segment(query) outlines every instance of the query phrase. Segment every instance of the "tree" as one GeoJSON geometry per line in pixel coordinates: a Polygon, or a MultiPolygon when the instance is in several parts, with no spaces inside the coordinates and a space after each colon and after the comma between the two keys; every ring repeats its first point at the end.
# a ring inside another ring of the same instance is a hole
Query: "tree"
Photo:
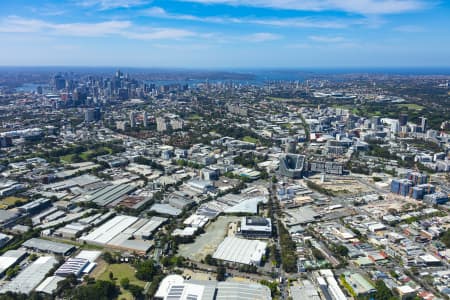
{"type": "Polygon", "coordinates": [[[217,263],[216,259],[213,258],[212,255],[208,254],[209,255],[206,255],[204,260],[206,264],[213,265],[213,266],[217,265],[217,263]]]}
{"type": "Polygon", "coordinates": [[[450,229],[448,229],[443,235],[441,239],[442,243],[444,243],[447,248],[450,248],[450,229]]]}
{"type": "Polygon", "coordinates": [[[325,258],[321,251],[320,250],[316,248],[312,248],[312,253],[314,257],[318,260],[324,260],[325,258]]]}
{"type": "Polygon", "coordinates": [[[129,291],[131,292],[135,299],[139,299],[143,298],[143,293],[144,289],[141,287],[136,285],[130,284],[128,288],[129,291]]]}
{"type": "Polygon", "coordinates": [[[343,245],[340,245],[336,246],[335,250],[338,255],[342,257],[346,257],[348,255],[349,251],[347,247],[343,245]]]}
{"type": "Polygon", "coordinates": [[[223,281],[225,280],[226,268],[222,265],[221,265],[217,267],[217,273],[216,280],[219,281],[223,281]]]}
{"type": "Polygon", "coordinates": [[[30,254],[29,258],[28,256],[29,261],[35,261],[38,257],[35,253],[31,253],[33,254],[30,254]]]}
{"type": "Polygon", "coordinates": [[[111,253],[109,252],[104,252],[102,256],[105,261],[110,264],[114,263],[115,261],[115,260],[111,253]]]}
{"type": "Polygon", "coordinates": [[[118,287],[113,283],[109,281],[103,281],[99,280],[92,284],[83,285],[69,291],[69,295],[67,298],[74,300],[84,300],[88,299],[99,300],[115,299],[119,293],[118,287]]]}
{"type": "Polygon", "coordinates": [[[19,265],[14,267],[10,268],[6,271],[6,275],[8,279],[10,279],[14,277],[19,273],[20,269],[19,265]]]}
{"type": "Polygon", "coordinates": [[[260,283],[261,284],[266,286],[269,287],[269,288],[271,292],[271,296],[274,297],[278,294],[278,285],[276,281],[271,282],[267,280],[261,280],[260,283]]]}
{"type": "Polygon", "coordinates": [[[130,281],[126,276],[124,279],[123,277],[120,281],[120,285],[125,289],[128,289],[130,285],[130,281]]]}
{"type": "Polygon", "coordinates": [[[114,280],[114,275],[112,271],[110,271],[109,274],[109,278],[110,280],[114,280]]]}
{"type": "Polygon", "coordinates": [[[146,281],[152,281],[153,275],[157,274],[158,270],[157,268],[151,260],[144,260],[146,261],[139,262],[135,265],[136,271],[136,277],[141,280],[146,281]]]}
{"type": "Polygon", "coordinates": [[[375,285],[376,291],[375,296],[374,294],[374,299],[381,300],[389,300],[393,299],[394,296],[392,292],[385,284],[382,280],[377,280],[375,285]]]}

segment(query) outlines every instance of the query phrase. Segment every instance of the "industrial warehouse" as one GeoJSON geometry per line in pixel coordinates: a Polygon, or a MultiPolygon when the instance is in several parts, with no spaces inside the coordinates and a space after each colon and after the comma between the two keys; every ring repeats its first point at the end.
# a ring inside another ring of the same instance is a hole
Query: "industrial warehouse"
{"type": "Polygon", "coordinates": [[[214,253],[213,258],[223,261],[232,263],[248,265],[260,265],[262,257],[266,251],[267,243],[261,241],[255,240],[248,240],[240,238],[232,237],[226,237],[214,253]]]}
{"type": "Polygon", "coordinates": [[[122,215],[115,217],[86,235],[81,237],[80,240],[90,244],[98,245],[121,250],[133,252],[140,254],[145,254],[150,250],[154,243],[148,240],[156,229],[164,223],[167,219],[159,217],[153,217],[150,219],[146,219],[122,215]]]}

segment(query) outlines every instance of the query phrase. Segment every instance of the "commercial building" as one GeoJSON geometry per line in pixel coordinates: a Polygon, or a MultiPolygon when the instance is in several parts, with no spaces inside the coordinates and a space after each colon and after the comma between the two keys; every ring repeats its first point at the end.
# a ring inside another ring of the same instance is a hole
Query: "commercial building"
{"type": "Polygon", "coordinates": [[[75,246],[58,242],[51,241],[38,238],[32,238],[23,243],[22,246],[28,249],[32,250],[46,253],[50,253],[58,255],[66,256],[70,254],[75,250],[75,246]]]}
{"type": "Polygon", "coordinates": [[[126,195],[134,191],[137,188],[131,184],[119,184],[117,185],[113,185],[107,186],[97,190],[91,194],[85,195],[77,199],[79,201],[91,201],[101,206],[106,206],[120,199],[126,195]]]}
{"type": "Polygon", "coordinates": [[[25,204],[19,207],[18,208],[19,211],[23,213],[31,214],[35,214],[51,206],[51,200],[46,198],[40,198],[38,199],[33,201],[25,204]]]}
{"type": "Polygon", "coordinates": [[[424,202],[426,202],[434,205],[437,204],[444,204],[448,202],[448,194],[442,192],[439,192],[430,194],[424,196],[424,202]]]}
{"type": "Polygon", "coordinates": [[[59,282],[65,279],[64,277],[56,276],[49,276],[37,287],[36,287],[35,291],[41,293],[52,295],[57,289],[58,282],[59,282]]]}
{"type": "Polygon", "coordinates": [[[375,293],[376,291],[375,287],[359,274],[357,273],[347,273],[343,275],[345,275],[345,279],[349,285],[353,288],[353,290],[358,296],[363,295],[369,295],[375,293]]]}
{"type": "Polygon", "coordinates": [[[203,300],[268,300],[272,299],[269,288],[266,286],[259,284],[246,283],[209,281],[199,280],[185,280],[181,275],[167,275],[161,282],[155,295],[155,299],[164,300],[190,300],[194,299],[203,300]]]}
{"type": "Polygon", "coordinates": [[[325,162],[317,161],[315,162],[310,162],[309,165],[309,169],[311,172],[318,173],[323,173],[337,175],[342,175],[344,170],[343,164],[332,162],[325,162]]]}
{"type": "Polygon", "coordinates": [[[240,229],[238,233],[244,237],[249,238],[269,238],[272,233],[272,226],[270,218],[265,218],[258,216],[251,216],[249,217],[243,217],[240,224],[240,229]]]}
{"type": "Polygon", "coordinates": [[[319,300],[321,299],[319,295],[318,291],[312,283],[308,280],[303,280],[301,286],[291,286],[290,289],[290,294],[292,298],[292,300],[319,300]]]}
{"type": "Polygon", "coordinates": [[[421,184],[412,188],[412,198],[419,200],[423,199],[424,195],[430,194],[435,192],[435,186],[434,186],[430,184],[421,184]]]}
{"type": "Polygon", "coordinates": [[[209,181],[197,179],[193,179],[187,182],[187,186],[194,191],[199,193],[201,194],[213,191],[215,189],[214,188],[213,184],[209,181]]]}
{"type": "Polygon", "coordinates": [[[305,157],[304,155],[290,154],[285,154],[280,157],[280,164],[279,171],[281,175],[291,178],[298,179],[303,177],[305,169],[306,162],[305,157]]]}
{"type": "Polygon", "coordinates": [[[213,255],[213,258],[223,261],[237,264],[252,265],[259,265],[261,261],[262,257],[266,251],[267,243],[261,241],[255,240],[248,240],[240,238],[232,237],[226,237],[223,242],[219,245],[217,249],[213,255]]]}
{"type": "Polygon", "coordinates": [[[70,258],[54,272],[56,276],[66,277],[73,274],[74,275],[78,277],[81,275],[83,270],[90,264],[89,260],[82,258],[70,258]]]}
{"type": "Polygon", "coordinates": [[[91,244],[98,245],[120,250],[134,252],[141,255],[145,255],[153,245],[153,243],[149,241],[139,238],[149,238],[152,230],[156,229],[158,227],[164,222],[163,218],[156,218],[154,221],[130,216],[121,215],[115,217],[99,227],[95,228],[92,232],[84,236],[80,237],[80,240],[91,244]]]}
{"type": "Polygon", "coordinates": [[[52,256],[41,256],[15,277],[12,281],[8,282],[0,288],[0,293],[10,292],[27,294],[37,287],[39,283],[43,281],[47,273],[58,263],[57,259],[52,256]]]}
{"type": "Polygon", "coordinates": [[[13,237],[13,236],[8,235],[1,233],[0,234],[0,248],[1,248],[7,244],[13,237]]]}
{"type": "Polygon", "coordinates": [[[409,196],[410,190],[413,186],[413,182],[411,180],[405,179],[394,179],[393,181],[392,179],[390,191],[393,193],[398,194],[404,196],[409,196]]]}
{"type": "Polygon", "coordinates": [[[0,277],[4,276],[5,273],[7,269],[16,265],[17,264],[27,256],[27,252],[20,250],[10,250],[5,252],[1,257],[0,255],[0,277]]]}
{"type": "Polygon", "coordinates": [[[140,239],[150,239],[153,234],[159,227],[165,223],[168,219],[162,217],[154,216],[150,218],[150,219],[147,223],[136,231],[133,235],[135,238],[140,239]]]}
{"type": "Polygon", "coordinates": [[[164,204],[156,203],[149,209],[149,211],[157,213],[163,215],[173,216],[177,216],[181,214],[182,212],[182,210],[172,206],[168,204],[164,204]]]}
{"type": "Polygon", "coordinates": [[[336,280],[332,271],[333,270],[325,269],[317,272],[316,276],[316,280],[318,285],[321,290],[323,295],[324,295],[325,299],[344,300],[348,299],[343,292],[336,280]]]}

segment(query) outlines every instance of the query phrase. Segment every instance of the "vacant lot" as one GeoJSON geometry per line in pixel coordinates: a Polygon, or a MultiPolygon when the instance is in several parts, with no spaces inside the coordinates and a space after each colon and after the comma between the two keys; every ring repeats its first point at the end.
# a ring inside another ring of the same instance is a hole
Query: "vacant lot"
{"type": "Polygon", "coordinates": [[[188,257],[192,260],[199,261],[204,258],[208,254],[213,254],[219,245],[223,240],[226,234],[229,223],[237,221],[241,218],[233,216],[221,216],[213,223],[208,225],[205,233],[197,237],[194,243],[187,244],[183,244],[179,245],[179,249],[178,254],[184,257],[188,257]]]}
{"type": "Polygon", "coordinates": [[[10,207],[12,207],[19,204],[23,204],[29,201],[25,198],[23,198],[12,196],[8,197],[7,197],[1,200],[0,201],[0,209],[6,209],[10,207]]]}

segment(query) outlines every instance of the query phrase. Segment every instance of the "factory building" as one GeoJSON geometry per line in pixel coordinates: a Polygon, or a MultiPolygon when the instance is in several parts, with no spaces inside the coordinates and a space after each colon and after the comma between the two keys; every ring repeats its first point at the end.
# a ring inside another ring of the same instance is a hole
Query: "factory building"
{"type": "Polygon", "coordinates": [[[272,233],[272,226],[270,218],[265,218],[258,216],[251,216],[249,217],[243,217],[240,224],[240,229],[238,232],[238,234],[246,238],[269,238],[272,233]]]}

